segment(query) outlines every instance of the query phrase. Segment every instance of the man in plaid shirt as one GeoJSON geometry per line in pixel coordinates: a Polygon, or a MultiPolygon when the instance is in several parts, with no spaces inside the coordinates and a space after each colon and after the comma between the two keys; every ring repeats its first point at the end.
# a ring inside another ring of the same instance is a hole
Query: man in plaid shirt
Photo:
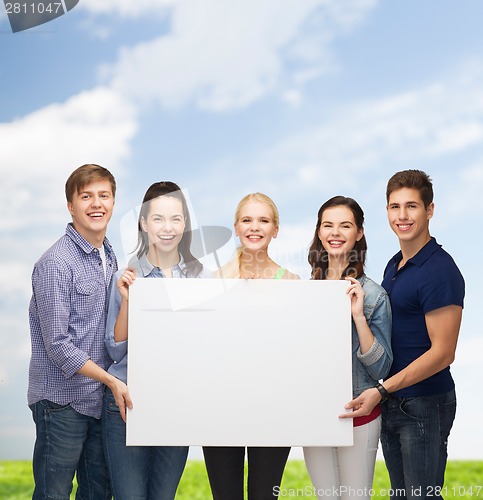
{"type": "Polygon", "coordinates": [[[96,500],[112,498],[103,452],[100,421],[104,384],[111,388],[124,419],[127,406],[131,409],[132,405],[126,384],[106,372],[111,362],[104,345],[104,336],[110,279],[117,269],[117,261],[111,245],[105,236],[114,205],[116,184],[113,175],[106,169],[92,163],[77,168],[67,180],[65,189],[68,209],[72,217],[65,234],[36,262],[32,275],[32,295],[29,312],[32,351],[29,372],[28,402],[36,427],[36,439],[33,458],[35,486],[33,499],[55,498],[69,500],[73,479],[77,473],[78,498],[96,500]]]}

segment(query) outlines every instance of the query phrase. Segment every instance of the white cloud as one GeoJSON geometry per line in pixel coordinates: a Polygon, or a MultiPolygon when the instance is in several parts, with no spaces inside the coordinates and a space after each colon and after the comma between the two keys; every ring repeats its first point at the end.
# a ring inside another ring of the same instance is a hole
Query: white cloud
{"type": "MultiPolygon", "coordinates": [[[[445,181],[444,188],[444,196],[440,196],[442,191],[438,190],[435,195],[436,214],[439,216],[432,223],[432,227],[436,228],[454,227],[453,222],[456,219],[459,223],[458,231],[462,231],[467,224],[471,227],[475,224],[475,215],[479,214],[481,193],[483,192],[483,155],[480,155],[479,160],[478,157],[472,159],[472,163],[468,165],[456,161],[451,173],[445,181]]],[[[459,251],[462,250],[460,246],[459,251]]]]}
{"type": "MultiPolygon", "coordinates": [[[[364,177],[364,173],[373,173],[394,165],[422,165],[434,162],[441,164],[450,155],[464,152],[475,146],[481,147],[483,141],[483,61],[478,65],[474,62],[468,67],[456,68],[456,76],[438,84],[400,94],[370,101],[351,103],[339,108],[321,124],[308,127],[296,134],[284,138],[263,153],[255,162],[251,162],[260,179],[269,179],[276,174],[280,184],[285,180],[291,184],[290,197],[295,195],[294,189],[302,192],[324,189],[334,191],[340,186],[351,188],[364,177]]],[[[465,175],[470,177],[481,187],[481,163],[469,169],[465,175]]],[[[462,176],[462,168],[457,174],[462,176]]]]}
{"type": "Polygon", "coordinates": [[[337,33],[345,31],[359,23],[375,4],[374,0],[361,1],[351,0],[342,11],[335,0],[246,0],[242,3],[227,2],[223,0],[181,0],[173,5],[171,13],[171,30],[168,35],[122,50],[118,63],[102,68],[103,77],[123,93],[140,102],[159,101],[163,107],[178,107],[194,101],[199,108],[217,111],[243,107],[262,97],[288,80],[289,85],[314,77],[333,68],[328,54],[330,42],[337,33]]]}
{"type": "Polygon", "coordinates": [[[30,297],[31,290],[30,285],[31,267],[30,263],[26,263],[22,261],[16,261],[20,256],[16,253],[11,255],[4,254],[0,263],[0,274],[2,277],[2,281],[4,284],[8,284],[8,296],[3,299],[5,305],[6,305],[17,297],[21,297],[26,300],[30,297]]]}
{"type": "Polygon", "coordinates": [[[282,100],[294,108],[299,107],[303,99],[303,95],[302,94],[299,90],[295,89],[291,89],[286,91],[282,93],[282,100]]]}
{"type": "Polygon", "coordinates": [[[176,3],[176,0],[117,0],[113,2],[112,0],[81,0],[77,6],[96,15],[103,14],[117,15],[120,17],[134,17],[151,16],[158,12],[162,12],[167,8],[176,3]]]}
{"type": "Polygon", "coordinates": [[[30,352],[30,343],[27,314],[19,315],[8,315],[7,311],[3,311],[0,323],[2,334],[0,341],[0,384],[8,384],[14,381],[15,374],[24,370],[28,363],[30,352]],[[20,332],[25,332],[25,335],[19,335],[20,332]]]}
{"type": "Polygon", "coordinates": [[[72,170],[83,163],[93,162],[102,164],[114,172],[121,171],[123,163],[129,157],[130,149],[129,141],[135,134],[137,127],[136,117],[131,106],[109,88],[97,88],[79,94],[60,104],[52,104],[12,122],[0,124],[0,172],[2,176],[3,194],[0,200],[0,211],[2,215],[0,226],[1,230],[20,230],[27,226],[35,229],[35,224],[48,225],[60,219],[65,220],[63,188],[65,181],[72,170]]]}

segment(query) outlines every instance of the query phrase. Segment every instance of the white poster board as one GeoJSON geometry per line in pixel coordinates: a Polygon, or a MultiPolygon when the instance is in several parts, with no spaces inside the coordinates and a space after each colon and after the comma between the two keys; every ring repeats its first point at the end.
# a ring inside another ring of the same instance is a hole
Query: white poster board
{"type": "Polygon", "coordinates": [[[350,301],[346,293],[347,282],[339,281],[181,279],[138,279],[130,288],[129,321],[128,384],[135,408],[128,412],[127,445],[285,446],[352,446],[352,420],[338,418],[347,402],[352,398],[350,301]]]}

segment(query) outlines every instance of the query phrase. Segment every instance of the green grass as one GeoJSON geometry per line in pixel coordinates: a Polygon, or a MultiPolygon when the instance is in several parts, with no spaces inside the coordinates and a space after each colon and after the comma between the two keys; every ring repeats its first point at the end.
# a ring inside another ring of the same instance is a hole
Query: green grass
{"type": "MultiPolygon", "coordinates": [[[[443,497],[447,500],[467,498],[483,500],[483,461],[450,461],[447,468],[445,485],[443,489],[443,497]]],[[[0,461],[0,500],[25,500],[31,498],[33,483],[31,465],[31,461],[0,461]]],[[[209,500],[211,496],[205,467],[203,461],[189,460],[178,489],[176,500],[209,500]]],[[[288,461],[281,487],[280,498],[311,498],[316,499],[303,461],[299,460],[288,461]]],[[[373,488],[374,492],[373,498],[378,500],[389,499],[388,491],[390,487],[387,472],[383,461],[377,461],[373,488]]]]}

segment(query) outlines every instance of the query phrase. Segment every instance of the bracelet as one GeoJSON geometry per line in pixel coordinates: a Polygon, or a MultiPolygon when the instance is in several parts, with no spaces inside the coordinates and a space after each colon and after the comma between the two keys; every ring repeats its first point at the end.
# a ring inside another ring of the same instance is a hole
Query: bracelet
{"type": "Polygon", "coordinates": [[[380,402],[382,403],[386,401],[391,397],[389,393],[382,384],[378,382],[378,383],[375,384],[374,388],[376,388],[379,392],[381,396],[381,400],[380,402]]]}

